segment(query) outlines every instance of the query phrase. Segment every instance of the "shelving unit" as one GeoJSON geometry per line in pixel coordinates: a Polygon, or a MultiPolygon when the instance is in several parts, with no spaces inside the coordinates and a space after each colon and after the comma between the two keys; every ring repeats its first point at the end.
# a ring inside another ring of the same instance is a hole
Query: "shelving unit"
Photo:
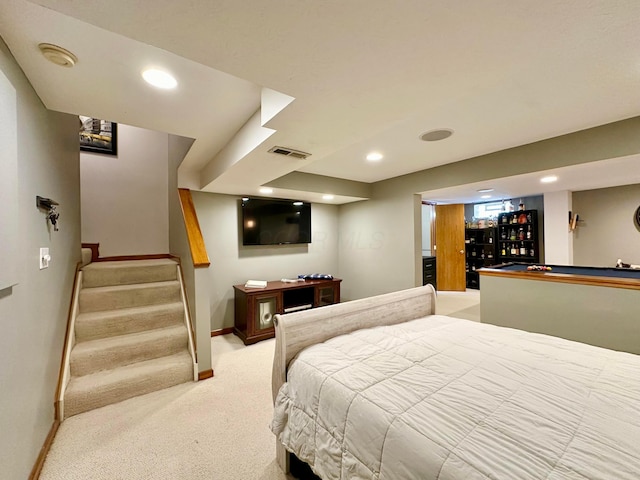
{"type": "Polygon", "coordinates": [[[533,263],[539,263],[540,259],[538,233],[537,210],[519,210],[519,211],[503,213],[498,216],[498,250],[497,252],[500,263],[510,262],[533,263]]]}
{"type": "Polygon", "coordinates": [[[480,268],[494,265],[498,263],[496,247],[497,230],[495,226],[485,228],[465,228],[466,279],[466,284],[467,288],[479,289],[479,275],[477,271],[480,268]]]}

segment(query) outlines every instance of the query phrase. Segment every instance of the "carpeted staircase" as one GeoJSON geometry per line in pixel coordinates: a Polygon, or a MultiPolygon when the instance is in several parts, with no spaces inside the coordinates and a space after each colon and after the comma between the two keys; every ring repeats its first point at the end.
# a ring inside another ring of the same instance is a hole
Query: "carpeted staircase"
{"type": "Polygon", "coordinates": [[[194,368],[188,345],[188,332],[184,320],[184,309],[177,273],[177,263],[170,259],[136,260],[91,263],[83,267],[82,287],[79,294],[79,313],[75,321],[75,343],[70,356],[70,379],[64,396],[64,418],[73,415],[181,383],[194,381],[194,368]]]}

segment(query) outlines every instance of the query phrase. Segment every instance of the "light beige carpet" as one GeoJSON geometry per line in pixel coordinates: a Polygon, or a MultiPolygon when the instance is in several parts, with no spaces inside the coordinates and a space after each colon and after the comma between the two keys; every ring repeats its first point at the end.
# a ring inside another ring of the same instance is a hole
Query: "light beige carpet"
{"type": "Polygon", "coordinates": [[[41,480],[162,479],[280,480],[286,478],[276,466],[274,437],[268,428],[272,413],[270,385],[274,340],[267,340],[246,348],[234,334],[212,339],[214,378],[195,383],[183,384],[71,417],[62,423],[40,476],[41,480]]]}
{"type": "MultiPolygon", "coordinates": [[[[62,423],[40,476],[41,480],[128,480],[141,479],[284,480],[288,478],[279,469],[275,461],[274,437],[268,428],[272,413],[271,390],[271,368],[275,340],[268,340],[246,347],[234,334],[212,338],[212,355],[215,377],[204,381],[179,385],[71,417],[62,423]]],[[[479,294],[476,290],[465,293],[439,292],[437,313],[455,315],[459,312],[475,308],[479,303],[479,294]]]]}

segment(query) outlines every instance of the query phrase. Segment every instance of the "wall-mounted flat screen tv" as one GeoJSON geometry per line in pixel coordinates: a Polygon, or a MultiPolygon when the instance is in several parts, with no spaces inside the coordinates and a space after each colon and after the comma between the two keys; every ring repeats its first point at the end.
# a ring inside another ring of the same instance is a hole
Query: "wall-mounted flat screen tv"
{"type": "Polygon", "coordinates": [[[292,200],[272,199],[254,197],[250,198],[244,197],[241,204],[243,245],[274,245],[311,243],[311,204],[306,202],[292,200]]]}

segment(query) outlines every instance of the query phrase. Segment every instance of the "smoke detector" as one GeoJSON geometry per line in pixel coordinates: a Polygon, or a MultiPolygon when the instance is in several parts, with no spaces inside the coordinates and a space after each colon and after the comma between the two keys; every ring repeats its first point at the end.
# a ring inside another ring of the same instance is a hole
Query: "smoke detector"
{"type": "Polygon", "coordinates": [[[269,150],[269,152],[281,155],[288,156],[300,159],[305,159],[312,154],[304,152],[285,147],[275,146],[269,150]]]}
{"type": "Polygon", "coordinates": [[[74,54],[67,50],[56,45],[45,43],[40,43],[38,46],[44,57],[57,65],[70,68],[74,66],[77,63],[78,59],[74,54]]]}

